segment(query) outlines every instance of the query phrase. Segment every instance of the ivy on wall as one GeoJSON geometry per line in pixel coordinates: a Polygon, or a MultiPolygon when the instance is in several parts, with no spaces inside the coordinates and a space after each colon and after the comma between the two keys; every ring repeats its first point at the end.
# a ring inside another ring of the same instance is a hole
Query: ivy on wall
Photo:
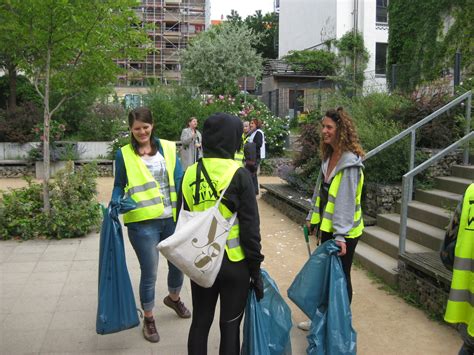
{"type": "MultiPolygon", "coordinates": [[[[426,0],[422,1],[402,0],[390,0],[389,5],[389,26],[388,65],[397,64],[396,75],[397,88],[405,91],[410,90],[423,81],[429,81],[440,77],[443,68],[453,67],[454,55],[458,47],[463,54],[463,68],[472,67],[473,57],[473,31],[474,25],[472,21],[474,9],[474,0],[426,0]]],[[[393,78],[389,76],[389,82],[393,78]]]]}

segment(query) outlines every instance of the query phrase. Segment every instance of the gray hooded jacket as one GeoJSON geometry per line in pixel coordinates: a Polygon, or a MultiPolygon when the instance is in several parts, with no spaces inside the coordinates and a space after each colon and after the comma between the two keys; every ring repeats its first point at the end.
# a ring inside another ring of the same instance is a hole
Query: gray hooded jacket
{"type": "MultiPolygon", "coordinates": [[[[336,240],[345,241],[345,238],[352,227],[355,209],[355,198],[358,184],[361,176],[360,171],[363,168],[362,159],[358,156],[351,152],[344,152],[330,175],[326,178],[326,182],[331,183],[335,175],[341,171],[343,171],[340,185],[335,203],[333,218],[333,226],[334,230],[333,234],[336,240]]],[[[311,206],[315,206],[316,197],[319,193],[318,189],[320,186],[323,178],[327,176],[327,171],[329,163],[329,158],[322,163],[321,169],[321,173],[318,178],[311,202],[311,206]]],[[[310,210],[306,220],[309,221],[314,210],[310,210]]]]}

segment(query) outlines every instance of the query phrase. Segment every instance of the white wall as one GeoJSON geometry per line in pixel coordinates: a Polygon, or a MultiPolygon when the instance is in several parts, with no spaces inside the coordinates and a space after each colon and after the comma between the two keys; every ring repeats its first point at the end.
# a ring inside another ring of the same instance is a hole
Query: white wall
{"type": "MultiPolygon", "coordinates": [[[[353,29],[354,23],[353,15],[354,7],[354,0],[281,0],[280,5],[279,48],[279,58],[291,50],[300,50],[314,46],[332,38],[341,38],[344,34],[353,29]]],[[[366,72],[366,86],[377,86],[384,87],[386,82],[385,78],[375,77],[375,53],[376,43],[388,43],[388,26],[376,26],[376,0],[358,0],[358,29],[363,35],[365,44],[370,56],[366,72]]]]}
{"type": "MultiPolygon", "coordinates": [[[[0,160],[22,160],[27,159],[28,153],[32,148],[36,147],[41,143],[37,142],[29,142],[24,144],[16,143],[10,143],[0,142],[0,160]]],[[[98,159],[99,157],[103,158],[107,156],[109,147],[112,142],[77,142],[78,146],[79,159],[98,159]]]]}
{"type": "Polygon", "coordinates": [[[280,0],[279,37],[279,58],[285,55],[291,50],[301,50],[321,44],[326,40],[335,37],[336,16],[336,2],[332,0],[280,0]]]}

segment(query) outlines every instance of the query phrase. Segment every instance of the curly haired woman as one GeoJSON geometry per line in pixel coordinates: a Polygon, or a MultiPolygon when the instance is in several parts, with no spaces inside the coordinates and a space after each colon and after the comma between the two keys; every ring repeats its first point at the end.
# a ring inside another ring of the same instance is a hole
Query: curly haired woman
{"type": "MultiPolygon", "coordinates": [[[[322,121],[321,138],[321,155],[322,161],[320,177],[317,182],[312,201],[312,209],[306,218],[308,227],[313,231],[317,226],[322,243],[333,238],[340,249],[339,254],[347,282],[347,290],[350,302],[352,300],[351,267],[356,246],[364,228],[361,206],[361,196],[364,177],[362,159],[365,153],[360,145],[356,129],[350,116],[341,107],[327,111],[322,121]]],[[[308,331],[310,322],[301,322],[298,327],[308,331]]]]}

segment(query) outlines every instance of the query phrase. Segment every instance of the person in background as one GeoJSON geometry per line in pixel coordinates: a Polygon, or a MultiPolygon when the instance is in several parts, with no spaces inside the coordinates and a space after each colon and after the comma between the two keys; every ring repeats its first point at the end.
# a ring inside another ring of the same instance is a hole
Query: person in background
{"type": "MultiPolygon", "coordinates": [[[[320,177],[317,182],[311,203],[313,207],[306,219],[309,230],[313,231],[317,228],[320,233],[321,243],[334,238],[340,249],[339,254],[347,283],[347,291],[350,303],[352,299],[351,268],[356,246],[364,228],[361,206],[361,198],[364,179],[362,159],[365,154],[359,142],[358,135],[352,120],[346,111],[341,107],[327,111],[322,121],[321,138],[321,158],[322,162],[320,177]]],[[[298,323],[298,329],[309,330],[312,321],[298,323]]]]}
{"type": "Polygon", "coordinates": [[[258,208],[252,182],[247,170],[234,160],[234,154],[241,146],[242,124],[239,118],[225,113],[216,113],[205,120],[203,130],[203,158],[186,170],[183,179],[179,205],[183,202],[183,209],[193,211],[203,211],[215,205],[217,199],[208,181],[203,177],[199,178],[200,184],[196,183],[197,164],[201,164],[202,171],[206,171],[217,195],[224,194],[219,210],[225,218],[230,218],[236,211],[238,221],[230,230],[220,271],[214,284],[209,288],[204,288],[191,281],[193,309],[193,318],[188,337],[188,355],[206,355],[207,351],[209,331],[213,321],[217,301],[220,297],[220,309],[219,324],[221,337],[219,351],[220,355],[240,355],[240,326],[248,296],[249,286],[253,287],[258,301],[263,297],[263,284],[260,272],[260,265],[264,258],[261,252],[258,208]],[[198,198],[195,202],[196,189],[199,184],[198,198]]]}
{"type": "Polygon", "coordinates": [[[181,159],[181,163],[184,170],[189,166],[195,163],[198,159],[202,157],[202,140],[201,133],[197,129],[198,122],[195,117],[191,117],[188,121],[188,127],[183,129],[181,135],[180,139],[182,144],[180,152],[181,159]]]}
{"type": "Polygon", "coordinates": [[[466,190],[463,197],[454,214],[447,229],[440,255],[444,265],[449,269],[453,271],[452,281],[447,303],[446,312],[444,318],[446,322],[456,324],[459,332],[463,340],[463,344],[458,354],[461,355],[470,355],[474,354],[474,306],[473,302],[474,286],[474,183],[471,183],[466,190]]]}
{"type": "Polygon", "coordinates": [[[258,181],[257,177],[261,160],[265,158],[266,154],[265,149],[265,137],[263,131],[261,130],[262,122],[258,119],[255,118],[250,121],[250,130],[248,136],[248,142],[255,143],[256,147],[256,158],[257,156],[255,167],[256,172],[252,175],[252,179],[254,186],[256,195],[259,195],[259,190],[258,181]]]}
{"type": "MultiPolygon", "coordinates": [[[[152,137],[154,125],[151,111],[147,108],[141,107],[131,111],[128,117],[131,136],[131,142],[117,151],[115,162],[115,177],[111,203],[115,203],[125,196],[129,197],[137,203],[136,208],[124,214],[123,219],[128,231],[128,235],[139,261],[141,272],[139,290],[140,300],[145,316],[143,328],[143,334],[146,340],[153,342],[158,342],[160,338],[156,326],[153,313],[155,302],[155,290],[159,257],[159,253],[156,247],[158,243],[174,233],[176,220],[176,207],[177,195],[176,188],[180,186],[182,177],[182,170],[180,162],[176,155],[176,146],[174,142],[152,137]]],[[[188,318],[192,315],[181,300],[179,295],[183,282],[183,273],[172,264],[168,262],[168,294],[163,301],[165,305],[171,308],[182,318],[188,318]]]]}
{"type": "Polygon", "coordinates": [[[234,160],[244,165],[245,167],[245,164],[244,147],[248,139],[247,135],[249,131],[249,122],[244,120],[243,124],[243,128],[242,141],[240,149],[236,152],[234,156],[234,160]]]}

